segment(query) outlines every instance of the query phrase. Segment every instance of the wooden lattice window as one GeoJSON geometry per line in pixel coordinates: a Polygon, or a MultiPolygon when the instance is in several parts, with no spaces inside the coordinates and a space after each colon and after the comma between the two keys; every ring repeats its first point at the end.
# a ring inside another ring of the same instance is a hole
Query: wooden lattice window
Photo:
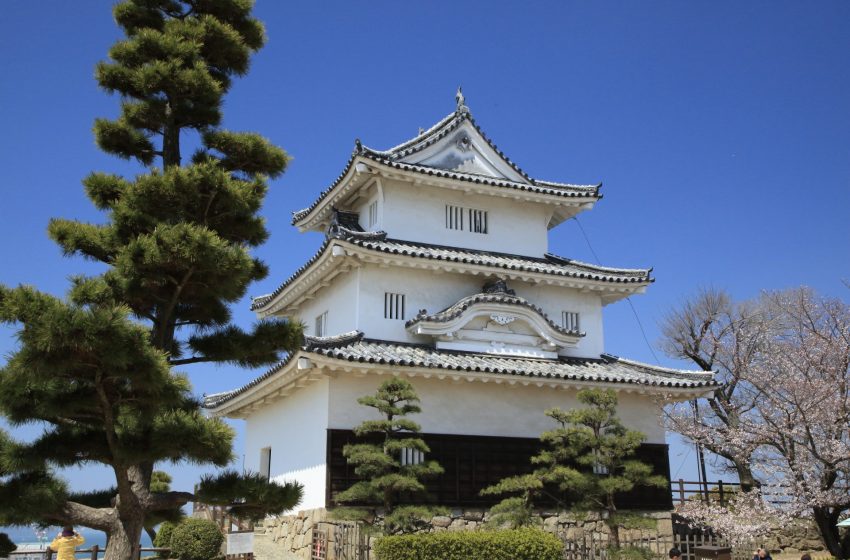
{"type": "Polygon", "coordinates": [[[580,317],[578,312],[564,311],[562,313],[562,325],[565,330],[570,331],[578,332],[580,329],[580,317]]]}
{"type": "Polygon", "coordinates": [[[446,213],[446,228],[454,230],[463,230],[464,218],[464,210],[462,207],[450,205],[445,205],[446,213]]]}
{"type": "Polygon", "coordinates": [[[468,216],[469,232],[487,234],[487,222],[488,212],[483,210],[473,209],[468,209],[468,216]]]}
{"type": "Polygon", "coordinates": [[[405,295],[403,294],[386,292],[384,299],[384,318],[389,319],[405,319],[405,295]]]}
{"type": "Polygon", "coordinates": [[[260,451],[259,474],[267,480],[270,479],[271,467],[271,447],[264,447],[260,451]]]}
{"type": "Polygon", "coordinates": [[[376,200],[369,205],[368,210],[368,225],[367,227],[371,228],[377,225],[378,219],[378,201],[376,200]]]}
{"type": "Polygon", "coordinates": [[[315,328],[314,332],[316,337],[322,337],[327,335],[327,320],[328,312],[326,311],[316,317],[315,322],[315,328]]]}
{"type": "Polygon", "coordinates": [[[402,466],[413,465],[418,465],[424,463],[425,454],[419,450],[411,448],[405,448],[401,450],[400,457],[400,463],[402,466]]]}
{"type": "Polygon", "coordinates": [[[488,233],[488,212],[483,210],[452,205],[445,205],[445,227],[448,229],[466,231],[485,234],[488,233]]]}

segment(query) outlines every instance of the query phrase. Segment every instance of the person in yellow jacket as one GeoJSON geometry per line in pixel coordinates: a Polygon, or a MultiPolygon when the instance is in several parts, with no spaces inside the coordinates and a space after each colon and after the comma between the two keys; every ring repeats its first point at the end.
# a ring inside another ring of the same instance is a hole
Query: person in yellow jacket
{"type": "Polygon", "coordinates": [[[63,530],[50,544],[50,549],[57,553],[57,560],[74,560],[76,547],[82,545],[85,541],[84,537],[74,531],[73,527],[67,526],[63,530]]]}

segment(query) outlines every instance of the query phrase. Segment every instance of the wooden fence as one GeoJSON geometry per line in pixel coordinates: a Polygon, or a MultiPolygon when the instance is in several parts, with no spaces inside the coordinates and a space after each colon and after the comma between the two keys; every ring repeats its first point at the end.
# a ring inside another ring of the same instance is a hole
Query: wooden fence
{"type": "MultiPolygon", "coordinates": [[[[682,560],[697,560],[694,548],[706,545],[721,546],[729,546],[728,542],[723,538],[706,531],[693,530],[683,525],[674,526],[673,535],[659,535],[657,531],[648,529],[637,535],[633,533],[627,538],[621,539],[621,546],[640,548],[648,551],[650,556],[657,560],[668,560],[669,550],[674,547],[682,551],[682,560]]],[[[369,545],[357,523],[322,523],[313,528],[312,541],[311,560],[369,560],[369,545]]],[[[609,560],[609,541],[606,535],[587,533],[578,538],[570,534],[565,529],[556,533],[564,544],[563,560],[609,560]]],[[[752,555],[752,543],[746,543],[738,547],[732,547],[732,560],[749,560],[752,555]]]]}
{"type": "Polygon", "coordinates": [[[720,505],[725,505],[728,501],[736,492],[740,491],[740,483],[726,482],[721,480],[700,482],[696,481],[686,481],[681,478],[676,481],[671,481],[671,488],[673,504],[678,505],[684,504],[688,501],[697,500],[707,502],[716,502],[720,505]]]}
{"type": "MultiPolygon", "coordinates": [[[[14,560],[18,557],[25,557],[30,558],[35,557],[39,557],[44,560],[53,560],[55,552],[48,547],[42,551],[14,551],[9,554],[9,559],[14,560]]],[[[83,554],[90,554],[91,560],[98,560],[100,555],[105,553],[105,549],[101,549],[97,544],[88,549],[80,549],[75,552],[75,556],[83,554]]],[[[141,558],[143,553],[150,552],[158,555],[171,552],[169,548],[140,548],[137,555],[137,560],[141,558]]]]}
{"type": "Polygon", "coordinates": [[[363,524],[356,522],[339,521],[335,522],[320,522],[313,528],[312,537],[311,560],[370,560],[370,547],[369,538],[363,530],[363,524]]]}
{"type": "MultiPolygon", "coordinates": [[[[650,556],[657,560],[669,560],[668,554],[671,548],[678,548],[682,554],[682,560],[697,560],[694,551],[696,547],[708,545],[717,546],[729,546],[728,542],[723,538],[705,533],[696,532],[687,534],[675,533],[671,536],[660,536],[652,532],[646,532],[643,536],[621,539],[621,547],[641,548],[648,551],[650,556]]],[[[598,535],[577,539],[558,534],[564,544],[564,560],[609,560],[609,542],[607,538],[598,535]]],[[[749,544],[738,547],[732,547],[732,560],[749,560],[752,556],[752,549],[749,544]]]]}
{"type": "Polygon", "coordinates": [[[226,512],[226,506],[221,506],[205,504],[198,502],[193,502],[192,517],[197,517],[214,521],[219,527],[224,534],[235,532],[246,532],[254,530],[254,524],[252,521],[235,517],[226,512]]]}

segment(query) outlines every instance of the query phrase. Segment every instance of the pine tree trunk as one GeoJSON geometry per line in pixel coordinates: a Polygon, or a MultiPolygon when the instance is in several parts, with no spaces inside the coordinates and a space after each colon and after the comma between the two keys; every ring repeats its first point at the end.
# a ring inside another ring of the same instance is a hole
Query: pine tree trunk
{"type": "Polygon", "coordinates": [[[620,549],[620,541],[619,524],[615,522],[611,523],[609,518],[610,539],[609,543],[612,548],[616,549],[620,549]]]}
{"type": "Polygon", "coordinates": [[[135,560],[139,558],[140,540],[143,528],[143,516],[139,515],[130,520],[119,520],[109,534],[105,551],[104,560],[135,560]]]}
{"type": "Polygon", "coordinates": [[[176,125],[170,102],[166,106],[166,123],[163,131],[162,158],[164,168],[174,166],[179,166],[181,162],[180,147],[180,127],[176,125]]]}

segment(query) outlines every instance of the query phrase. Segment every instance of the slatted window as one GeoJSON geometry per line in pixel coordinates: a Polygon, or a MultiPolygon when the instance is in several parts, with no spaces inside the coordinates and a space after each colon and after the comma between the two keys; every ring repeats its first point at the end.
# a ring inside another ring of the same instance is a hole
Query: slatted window
{"type": "Polygon", "coordinates": [[[451,205],[445,205],[445,227],[448,229],[466,231],[485,234],[488,233],[488,212],[484,210],[463,207],[451,205]]]}
{"type": "Polygon", "coordinates": [[[267,480],[270,478],[271,468],[271,447],[261,448],[260,453],[259,474],[267,480]]]}
{"type": "Polygon", "coordinates": [[[450,205],[446,205],[446,229],[463,230],[464,218],[464,210],[462,207],[450,205]]]}
{"type": "Polygon", "coordinates": [[[368,210],[368,227],[373,227],[377,224],[378,220],[378,201],[376,200],[369,205],[368,210]]]}
{"type": "Polygon", "coordinates": [[[400,461],[401,466],[414,465],[418,465],[424,463],[424,453],[419,450],[411,448],[405,448],[401,450],[400,461]]]}
{"type": "Polygon", "coordinates": [[[469,226],[469,231],[476,233],[487,234],[487,211],[472,209],[468,209],[468,214],[469,218],[468,222],[469,226]]]}
{"type": "Polygon", "coordinates": [[[598,453],[595,453],[596,457],[596,461],[594,462],[592,470],[594,474],[601,475],[605,475],[609,473],[608,468],[599,461],[599,457],[598,453]]]}
{"type": "Polygon", "coordinates": [[[389,319],[405,319],[405,294],[392,293],[386,292],[384,300],[384,318],[389,319]]]}
{"type": "Polygon", "coordinates": [[[315,322],[315,327],[314,336],[318,337],[322,337],[327,335],[327,317],[328,313],[326,311],[316,317],[315,322]]]}
{"type": "Polygon", "coordinates": [[[574,331],[578,332],[580,330],[579,315],[580,314],[576,312],[564,311],[562,313],[562,324],[563,328],[569,331],[574,331]]]}

